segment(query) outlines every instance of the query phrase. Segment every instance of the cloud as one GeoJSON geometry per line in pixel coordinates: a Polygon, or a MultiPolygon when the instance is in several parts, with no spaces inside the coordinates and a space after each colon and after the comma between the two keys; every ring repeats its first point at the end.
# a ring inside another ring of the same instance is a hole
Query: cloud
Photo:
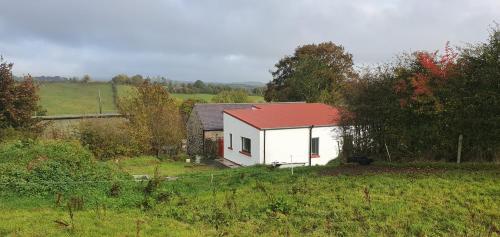
{"type": "Polygon", "coordinates": [[[382,63],[390,60],[398,53],[417,49],[432,50],[442,48],[447,40],[454,44],[484,41],[488,33],[488,26],[499,20],[500,0],[469,1],[465,0],[404,0],[363,1],[321,0],[312,1],[304,0],[288,1],[280,0],[258,1],[233,0],[195,1],[169,0],[162,1],[110,0],[49,0],[41,1],[19,0],[0,0],[0,52],[6,59],[15,63],[14,70],[16,74],[81,76],[86,73],[102,78],[108,78],[119,73],[167,76],[174,79],[191,81],[198,80],[230,82],[237,81],[268,81],[271,77],[268,72],[281,57],[291,53],[299,45],[329,41],[341,44],[353,54],[356,65],[382,63]]]}

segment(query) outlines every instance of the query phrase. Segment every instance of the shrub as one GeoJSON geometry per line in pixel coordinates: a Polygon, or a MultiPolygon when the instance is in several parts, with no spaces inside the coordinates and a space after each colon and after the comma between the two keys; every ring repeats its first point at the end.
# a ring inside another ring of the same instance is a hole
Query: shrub
{"type": "Polygon", "coordinates": [[[0,145],[0,193],[8,193],[27,194],[36,196],[59,193],[74,192],[80,188],[101,188],[105,185],[110,186],[105,181],[111,181],[115,179],[127,179],[127,175],[115,171],[105,164],[96,162],[91,152],[86,149],[76,142],[63,142],[59,141],[37,142],[19,142],[0,145]]]}
{"type": "Polygon", "coordinates": [[[90,120],[81,122],[78,128],[78,135],[82,144],[88,147],[93,154],[100,160],[106,160],[114,157],[123,156],[131,156],[139,154],[141,151],[140,143],[134,139],[126,122],[121,120],[90,120]]]}

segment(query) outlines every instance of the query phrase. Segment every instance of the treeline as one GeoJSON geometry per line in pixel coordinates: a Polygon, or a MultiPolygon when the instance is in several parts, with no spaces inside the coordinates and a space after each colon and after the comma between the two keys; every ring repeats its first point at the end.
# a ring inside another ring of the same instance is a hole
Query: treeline
{"type": "Polygon", "coordinates": [[[351,154],[378,156],[387,159],[408,161],[419,159],[456,161],[460,137],[462,137],[462,161],[498,160],[500,155],[500,34],[498,27],[493,29],[487,42],[460,48],[452,48],[447,44],[442,52],[433,52],[419,51],[400,56],[395,62],[373,69],[368,69],[362,72],[353,72],[352,56],[341,47],[330,42],[317,45],[308,45],[297,48],[294,55],[283,58],[276,66],[272,80],[267,86],[264,98],[268,101],[287,101],[304,100],[310,102],[325,102],[342,108],[346,133],[345,148],[351,154]]]}
{"type": "MultiPolygon", "coordinates": [[[[264,91],[265,87],[261,86],[245,84],[242,83],[238,84],[212,83],[206,83],[200,80],[193,82],[184,82],[171,80],[164,77],[145,77],[139,74],[131,76],[124,74],[118,74],[111,79],[111,83],[115,85],[139,85],[145,82],[145,81],[152,82],[165,86],[169,93],[190,94],[196,94],[200,93],[207,94],[218,94],[224,91],[242,90],[251,95],[255,95],[262,96],[264,91]]],[[[96,81],[88,74],[80,77],[43,76],[33,77],[33,80],[41,83],[62,82],[85,83],[93,82],[107,83],[107,81],[96,81]]],[[[23,77],[18,77],[14,76],[15,81],[19,81],[23,80],[23,77]]]]}
{"type": "Polygon", "coordinates": [[[242,90],[246,91],[248,94],[257,95],[263,95],[264,87],[254,87],[247,85],[234,85],[219,83],[206,83],[200,80],[196,80],[194,83],[188,82],[182,82],[170,80],[164,77],[160,77],[144,78],[140,75],[135,75],[131,77],[124,74],[120,74],[112,78],[112,83],[117,84],[139,85],[146,81],[154,82],[166,87],[168,92],[172,93],[191,94],[203,93],[206,94],[217,94],[223,91],[242,90]]]}

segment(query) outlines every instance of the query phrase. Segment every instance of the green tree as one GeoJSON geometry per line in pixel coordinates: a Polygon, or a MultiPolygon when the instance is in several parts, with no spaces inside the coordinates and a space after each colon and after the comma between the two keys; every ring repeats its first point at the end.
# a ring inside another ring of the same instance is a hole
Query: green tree
{"type": "Polygon", "coordinates": [[[196,80],[193,85],[193,87],[199,89],[201,91],[205,90],[206,86],[204,82],[200,80],[196,80]]]}
{"type": "Polygon", "coordinates": [[[86,83],[88,83],[92,81],[91,77],[89,76],[91,75],[86,74],[86,76],[85,74],[81,80],[81,82],[86,83]]]}
{"type": "Polygon", "coordinates": [[[15,81],[12,74],[12,70],[13,64],[4,62],[2,57],[0,60],[0,129],[8,128],[21,129],[33,131],[39,129],[38,119],[34,119],[33,116],[42,109],[38,105],[39,97],[37,94],[38,87],[34,82],[31,76],[27,76],[21,81],[15,81]]]}
{"type": "Polygon", "coordinates": [[[137,93],[132,96],[120,101],[118,108],[120,113],[126,116],[129,120],[133,135],[137,141],[142,141],[144,150],[158,155],[163,151],[176,152],[180,148],[181,140],[184,136],[184,127],[181,120],[181,116],[179,110],[176,100],[172,97],[162,85],[146,81],[137,86],[137,93]]]}
{"type": "Polygon", "coordinates": [[[134,85],[139,85],[143,83],[145,81],[142,75],[137,74],[137,75],[132,76],[130,79],[130,83],[134,85]]]}
{"type": "Polygon", "coordinates": [[[247,92],[246,92],[242,90],[229,90],[231,91],[225,90],[227,91],[222,91],[216,95],[212,98],[212,102],[217,103],[246,103],[250,102],[247,92]]]}
{"type": "Polygon", "coordinates": [[[112,82],[118,84],[126,84],[130,82],[130,81],[129,77],[125,74],[119,74],[117,75],[112,78],[112,82]]]}
{"type": "Polygon", "coordinates": [[[353,69],[352,55],[346,52],[342,46],[329,42],[317,44],[313,44],[301,46],[296,49],[294,55],[284,57],[275,65],[276,69],[272,72],[273,80],[268,83],[264,96],[266,101],[293,101],[324,102],[332,104],[342,104],[340,91],[346,81],[356,77],[357,75],[353,69]]]}

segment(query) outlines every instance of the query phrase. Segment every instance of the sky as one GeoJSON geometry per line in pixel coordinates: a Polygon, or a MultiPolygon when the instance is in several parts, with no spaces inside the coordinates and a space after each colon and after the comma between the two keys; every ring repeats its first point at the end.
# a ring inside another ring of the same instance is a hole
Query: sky
{"type": "Polygon", "coordinates": [[[500,0],[78,0],[0,0],[0,53],[6,61],[14,63],[14,74],[19,76],[29,74],[36,76],[81,76],[87,74],[96,79],[109,79],[116,74],[123,73],[131,75],[161,76],[180,81],[245,82],[251,81],[266,82],[272,79],[269,72],[283,56],[293,54],[295,48],[301,45],[329,41],[342,45],[352,54],[356,67],[374,66],[392,61],[398,54],[419,50],[433,50],[442,49],[447,41],[458,46],[486,41],[490,29],[496,22],[500,23],[500,0]]]}

